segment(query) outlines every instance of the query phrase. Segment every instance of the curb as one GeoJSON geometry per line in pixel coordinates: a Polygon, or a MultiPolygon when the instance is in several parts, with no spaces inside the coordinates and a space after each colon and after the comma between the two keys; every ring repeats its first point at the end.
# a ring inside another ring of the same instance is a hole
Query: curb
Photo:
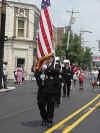
{"type": "Polygon", "coordinates": [[[9,87],[6,89],[2,88],[1,90],[0,88],[0,92],[7,92],[13,90],[17,89],[15,88],[17,87],[9,87]]]}

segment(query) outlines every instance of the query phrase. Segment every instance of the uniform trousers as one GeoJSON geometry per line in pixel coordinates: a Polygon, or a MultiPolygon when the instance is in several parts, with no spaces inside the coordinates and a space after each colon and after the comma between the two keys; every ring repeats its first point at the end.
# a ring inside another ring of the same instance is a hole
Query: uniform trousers
{"type": "Polygon", "coordinates": [[[38,96],[37,100],[38,98],[38,107],[40,111],[40,113],[42,120],[53,121],[54,113],[54,106],[55,102],[54,95],[50,94],[43,94],[39,93],[38,96]]]}
{"type": "Polygon", "coordinates": [[[64,81],[63,84],[64,82],[63,91],[63,96],[66,96],[66,88],[67,90],[67,96],[71,95],[70,94],[71,81],[66,81],[68,82],[64,81]]]}

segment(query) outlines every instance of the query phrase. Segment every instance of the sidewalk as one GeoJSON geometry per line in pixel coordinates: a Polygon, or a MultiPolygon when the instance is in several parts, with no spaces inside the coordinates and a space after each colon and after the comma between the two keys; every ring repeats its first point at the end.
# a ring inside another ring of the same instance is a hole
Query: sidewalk
{"type": "Polygon", "coordinates": [[[13,90],[17,89],[15,88],[17,87],[9,87],[6,89],[2,88],[1,90],[0,88],[0,93],[3,92],[7,92],[13,90]]]}

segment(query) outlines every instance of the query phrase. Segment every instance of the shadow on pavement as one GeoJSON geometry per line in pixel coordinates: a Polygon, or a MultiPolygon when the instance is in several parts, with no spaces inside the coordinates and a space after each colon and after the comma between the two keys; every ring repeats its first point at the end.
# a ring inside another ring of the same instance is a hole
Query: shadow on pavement
{"type": "Polygon", "coordinates": [[[21,123],[23,126],[32,127],[40,127],[41,125],[41,120],[37,120],[33,121],[23,122],[21,123]]]}

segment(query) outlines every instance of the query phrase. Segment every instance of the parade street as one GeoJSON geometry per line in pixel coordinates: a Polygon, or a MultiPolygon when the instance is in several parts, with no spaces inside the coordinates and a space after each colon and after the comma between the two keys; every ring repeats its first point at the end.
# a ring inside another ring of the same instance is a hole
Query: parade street
{"type": "Polygon", "coordinates": [[[67,132],[76,133],[99,133],[100,128],[99,124],[100,116],[100,93],[99,89],[93,90],[90,86],[89,81],[86,81],[85,85],[84,86],[84,90],[79,90],[78,87],[72,89],[71,91],[71,95],[69,98],[67,97],[61,99],[61,104],[59,108],[56,108],[55,113],[53,127],[51,127],[51,129],[42,128],[41,125],[41,119],[37,105],[37,89],[36,82],[34,81],[25,81],[24,84],[20,85],[15,85],[9,82],[10,86],[12,85],[16,87],[17,88],[11,91],[5,92],[0,93],[0,133],[69,133],[67,132]]]}

